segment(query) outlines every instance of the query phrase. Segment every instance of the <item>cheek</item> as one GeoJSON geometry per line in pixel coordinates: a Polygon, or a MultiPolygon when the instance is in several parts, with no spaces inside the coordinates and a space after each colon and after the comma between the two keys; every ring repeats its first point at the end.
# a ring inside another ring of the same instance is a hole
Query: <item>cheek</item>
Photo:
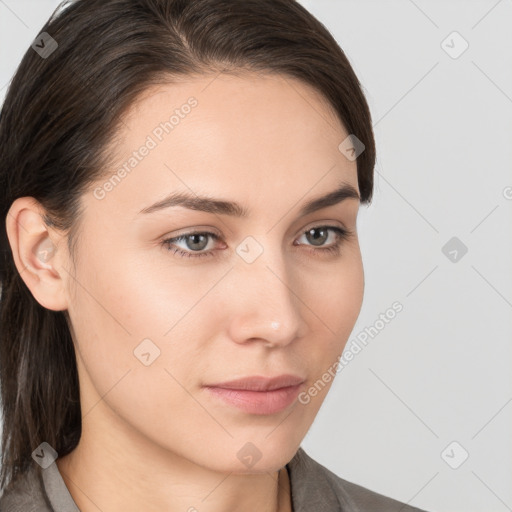
{"type": "Polygon", "coordinates": [[[118,282],[115,287],[109,280],[108,265],[96,267],[91,263],[83,273],[77,268],[76,285],[68,309],[72,325],[80,375],[80,384],[83,414],[88,412],[97,400],[97,395],[102,396],[117,383],[133,364],[132,346],[135,340],[123,311],[130,299],[120,301],[115,292],[118,282]]]}
{"type": "Polygon", "coordinates": [[[110,240],[111,246],[88,243],[93,250],[85,252],[79,259],[71,281],[70,302],[68,309],[76,339],[75,344],[86,370],[99,393],[105,393],[136,361],[133,352],[136,345],[149,336],[141,326],[145,324],[152,325],[153,315],[158,317],[159,313],[146,297],[141,298],[142,287],[136,267],[126,265],[113,248],[117,247],[118,240],[105,236],[102,240],[110,240]]]}
{"type": "Polygon", "coordinates": [[[341,350],[340,343],[345,343],[354,326],[360,311],[363,299],[364,289],[364,273],[360,251],[357,243],[346,248],[338,262],[316,274],[316,282],[311,280],[315,274],[311,273],[307,281],[303,281],[301,285],[306,302],[318,319],[325,332],[324,338],[334,339],[335,349],[341,350]]]}
{"type": "Polygon", "coordinates": [[[183,339],[183,328],[190,334],[193,328],[187,316],[171,330],[184,314],[182,297],[178,289],[164,286],[161,281],[157,289],[147,273],[137,272],[130,266],[106,264],[96,265],[91,259],[81,273],[78,268],[76,278],[79,283],[87,283],[86,287],[78,284],[69,312],[75,335],[79,368],[82,412],[92,421],[103,411],[113,411],[118,418],[122,418],[142,431],[149,430],[168,435],[170,422],[169,411],[175,415],[184,414],[192,402],[185,389],[191,388],[195,382],[189,380],[200,354],[183,339]]]}
{"type": "Polygon", "coordinates": [[[172,368],[178,359],[182,364],[198,354],[192,343],[183,343],[183,334],[195,332],[196,310],[202,309],[195,305],[214,283],[214,279],[191,286],[190,279],[184,279],[182,271],[166,272],[158,262],[149,261],[145,263],[135,256],[110,254],[108,259],[104,257],[107,247],[88,255],[87,262],[76,270],[76,289],[71,294],[69,312],[75,333],[77,346],[88,374],[100,394],[108,389],[129,369],[147,368],[140,359],[151,359],[151,367],[172,368]],[[150,356],[142,357],[149,352],[150,356]]]}
{"type": "Polygon", "coordinates": [[[324,313],[329,317],[331,329],[337,333],[341,338],[346,339],[352,330],[359,314],[362,304],[364,289],[364,277],[362,264],[361,260],[354,259],[352,263],[341,269],[338,276],[332,278],[332,281],[329,285],[329,291],[325,295],[322,304],[324,313]]]}
{"type": "Polygon", "coordinates": [[[309,378],[305,389],[299,396],[299,409],[305,416],[307,426],[313,421],[333,384],[339,370],[337,364],[355,324],[361,308],[364,289],[364,279],[362,265],[357,263],[340,270],[325,289],[325,293],[320,295],[315,305],[314,311],[320,319],[316,324],[318,330],[301,347],[302,359],[307,362],[309,378]]]}
{"type": "MultiPolygon", "coordinates": [[[[324,374],[330,370],[335,373],[333,366],[342,353],[356,322],[360,312],[364,293],[364,272],[359,250],[356,248],[340,260],[340,264],[333,267],[328,276],[324,276],[318,281],[322,286],[314,292],[311,289],[305,302],[312,304],[315,330],[316,334],[306,341],[303,350],[307,355],[314,380],[321,379],[324,374]]],[[[322,388],[326,393],[332,383],[333,377],[325,375],[327,382],[322,388]]],[[[317,394],[323,399],[325,392],[317,394]]]]}

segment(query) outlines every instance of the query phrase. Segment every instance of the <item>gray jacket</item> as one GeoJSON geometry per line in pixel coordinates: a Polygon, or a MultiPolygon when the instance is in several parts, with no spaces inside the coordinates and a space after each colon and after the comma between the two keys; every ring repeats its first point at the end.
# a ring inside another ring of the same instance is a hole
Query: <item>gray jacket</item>
{"type": "MultiPolygon", "coordinates": [[[[426,512],[377,493],[358,485],[342,479],[307,455],[303,449],[299,448],[295,456],[287,465],[290,478],[293,512],[426,512]]],[[[0,497],[0,512],[80,512],[67,488],[55,462],[45,469],[34,463],[29,471],[15,481],[0,497]]]]}

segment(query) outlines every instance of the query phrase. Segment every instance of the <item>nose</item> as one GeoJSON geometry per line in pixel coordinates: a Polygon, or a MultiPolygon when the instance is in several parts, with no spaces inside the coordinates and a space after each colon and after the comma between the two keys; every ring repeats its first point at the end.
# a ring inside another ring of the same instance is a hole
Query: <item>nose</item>
{"type": "Polygon", "coordinates": [[[235,291],[230,302],[229,329],[230,338],[237,343],[245,343],[258,340],[270,347],[285,346],[305,334],[307,326],[305,321],[301,314],[305,307],[305,298],[300,296],[298,278],[292,269],[286,267],[281,253],[274,252],[275,256],[266,250],[257,260],[250,264],[239,260],[231,273],[231,278],[236,280],[235,291]]]}

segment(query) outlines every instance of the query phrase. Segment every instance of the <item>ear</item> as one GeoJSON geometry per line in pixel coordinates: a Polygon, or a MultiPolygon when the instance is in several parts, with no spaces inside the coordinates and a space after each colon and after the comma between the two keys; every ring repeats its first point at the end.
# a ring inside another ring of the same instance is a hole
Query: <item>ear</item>
{"type": "Polygon", "coordinates": [[[45,210],[39,202],[32,197],[23,197],[15,200],[12,204],[7,215],[6,222],[7,234],[16,267],[21,277],[39,304],[48,309],[57,311],[66,310],[68,306],[66,289],[67,273],[63,265],[67,264],[68,260],[65,244],[61,243],[66,240],[54,230],[50,230],[44,221],[45,210]]]}

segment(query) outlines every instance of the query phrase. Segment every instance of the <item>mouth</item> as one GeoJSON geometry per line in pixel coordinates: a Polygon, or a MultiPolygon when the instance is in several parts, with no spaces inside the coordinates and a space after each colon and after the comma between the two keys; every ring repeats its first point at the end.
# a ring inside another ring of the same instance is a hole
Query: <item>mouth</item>
{"type": "Polygon", "coordinates": [[[230,406],[235,407],[247,413],[261,415],[275,414],[286,409],[294,403],[306,379],[293,375],[283,375],[273,378],[255,376],[204,386],[211,396],[230,406]]]}

